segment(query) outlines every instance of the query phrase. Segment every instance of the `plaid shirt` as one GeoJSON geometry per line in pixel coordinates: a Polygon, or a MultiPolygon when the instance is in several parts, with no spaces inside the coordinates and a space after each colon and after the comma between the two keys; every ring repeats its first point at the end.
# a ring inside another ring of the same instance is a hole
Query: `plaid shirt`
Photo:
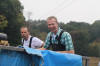
{"type": "MultiPolygon", "coordinates": [[[[74,50],[73,44],[71,36],[68,32],[63,32],[63,34],[61,36],[60,41],[61,39],[61,44],[64,44],[66,49],[66,51],[73,50],[74,50]]],[[[51,40],[52,44],[58,44],[58,42],[55,38],[56,36],[60,36],[59,35],[62,30],[62,29],[59,28],[57,33],[56,34],[54,38],[54,33],[53,32],[49,32],[46,38],[45,44],[44,48],[48,48],[50,44],[50,35],[52,35],[52,39],[51,40]]]]}

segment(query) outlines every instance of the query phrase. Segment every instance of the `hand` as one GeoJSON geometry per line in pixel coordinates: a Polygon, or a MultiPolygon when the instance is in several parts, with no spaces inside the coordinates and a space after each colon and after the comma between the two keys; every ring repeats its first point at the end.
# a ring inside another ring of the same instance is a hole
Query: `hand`
{"type": "Polygon", "coordinates": [[[40,50],[47,50],[44,48],[37,48],[40,50]]]}

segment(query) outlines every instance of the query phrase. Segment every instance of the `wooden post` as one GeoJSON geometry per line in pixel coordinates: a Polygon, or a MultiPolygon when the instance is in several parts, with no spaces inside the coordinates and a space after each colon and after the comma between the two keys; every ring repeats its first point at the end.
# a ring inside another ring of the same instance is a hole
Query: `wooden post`
{"type": "Polygon", "coordinates": [[[84,56],[83,55],[82,60],[85,60],[85,66],[89,66],[89,60],[90,58],[86,56],[84,56]]]}

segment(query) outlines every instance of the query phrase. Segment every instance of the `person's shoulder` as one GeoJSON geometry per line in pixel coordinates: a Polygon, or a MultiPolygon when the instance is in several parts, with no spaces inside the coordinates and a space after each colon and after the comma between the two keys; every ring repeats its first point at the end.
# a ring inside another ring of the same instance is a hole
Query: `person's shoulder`
{"type": "Polygon", "coordinates": [[[32,41],[43,41],[37,37],[33,37],[32,41]]]}
{"type": "Polygon", "coordinates": [[[63,34],[68,34],[69,36],[69,32],[66,31],[60,28],[59,27],[59,32],[63,32],[63,34]]]}
{"type": "Polygon", "coordinates": [[[49,36],[51,35],[51,32],[50,32],[46,35],[49,36]]]}
{"type": "Polygon", "coordinates": [[[66,31],[65,32],[64,30],[63,35],[70,35],[70,33],[66,31]]]}
{"type": "Polygon", "coordinates": [[[40,38],[36,37],[33,37],[33,40],[38,40],[40,38]]]}
{"type": "Polygon", "coordinates": [[[62,33],[69,34],[69,32],[65,31],[62,33]]]}

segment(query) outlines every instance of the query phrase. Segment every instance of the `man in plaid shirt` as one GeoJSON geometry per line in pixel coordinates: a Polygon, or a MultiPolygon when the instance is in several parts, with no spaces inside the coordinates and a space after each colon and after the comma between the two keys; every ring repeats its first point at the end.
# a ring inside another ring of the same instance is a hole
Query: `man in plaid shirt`
{"type": "Polygon", "coordinates": [[[52,16],[51,16],[49,17],[48,17],[47,21],[48,29],[50,29],[50,31],[47,36],[46,39],[45,44],[43,48],[40,49],[42,50],[49,49],[55,51],[63,53],[74,53],[74,49],[72,40],[71,35],[67,32],[63,31],[58,25],[58,22],[56,17],[52,16]]]}

